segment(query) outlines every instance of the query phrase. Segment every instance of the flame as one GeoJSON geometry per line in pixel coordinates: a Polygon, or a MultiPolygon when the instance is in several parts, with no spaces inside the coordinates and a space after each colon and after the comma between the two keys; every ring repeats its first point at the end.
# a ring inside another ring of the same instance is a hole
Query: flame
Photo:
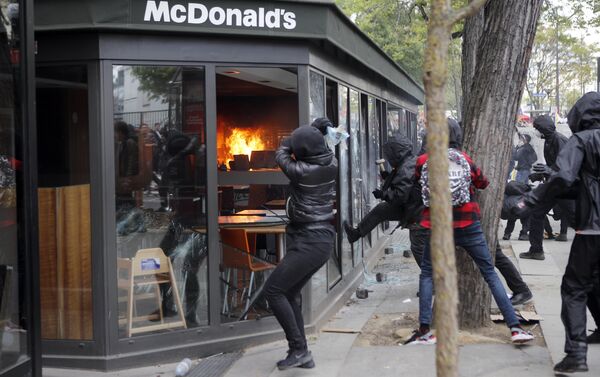
{"type": "Polygon", "coordinates": [[[245,154],[250,158],[251,152],[254,151],[265,150],[265,145],[262,139],[262,131],[255,129],[251,130],[236,128],[231,128],[231,134],[225,139],[225,144],[228,149],[226,155],[226,159],[228,166],[230,161],[232,161],[234,155],[245,154]]]}

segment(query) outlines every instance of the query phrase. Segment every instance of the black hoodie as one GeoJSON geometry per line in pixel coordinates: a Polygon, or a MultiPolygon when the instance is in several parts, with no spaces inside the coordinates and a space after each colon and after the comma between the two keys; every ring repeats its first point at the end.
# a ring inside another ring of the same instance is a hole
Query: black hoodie
{"type": "Polygon", "coordinates": [[[307,226],[311,223],[328,222],[334,218],[333,203],[336,194],[335,190],[338,171],[337,161],[333,153],[327,146],[321,132],[316,128],[309,126],[302,126],[295,130],[290,138],[285,139],[276,153],[276,161],[290,181],[290,197],[286,207],[288,216],[292,223],[307,226]]]}
{"type": "Polygon", "coordinates": [[[404,204],[407,200],[411,189],[413,185],[415,169],[416,157],[412,154],[413,147],[412,143],[406,138],[402,136],[397,136],[385,143],[382,148],[385,157],[393,169],[385,180],[381,189],[383,193],[382,199],[389,202],[400,205],[404,204]]]}
{"type": "Polygon", "coordinates": [[[544,156],[547,166],[555,169],[556,158],[563,146],[567,143],[568,139],[567,137],[557,132],[553,119],[547,115],[543,115],[536,118],[533,123],[533,127],[541,133],[545,141],[544,146],[544,156]]]}
{"type": "Polygon", "coordinates": [[[576,209],[575,228],[583,234],[593,234],[600,235],[600,94],[596,92],[589,92],[579,99],[568,114],[569,125],[574,134],[559,153],[556,162],[556,172],[551,175],[547,183],[539,186],[526,200],[527,204],[531,207],[544,203],[552,202],[558,197],[573,189],[576,193],[576,209]]]}

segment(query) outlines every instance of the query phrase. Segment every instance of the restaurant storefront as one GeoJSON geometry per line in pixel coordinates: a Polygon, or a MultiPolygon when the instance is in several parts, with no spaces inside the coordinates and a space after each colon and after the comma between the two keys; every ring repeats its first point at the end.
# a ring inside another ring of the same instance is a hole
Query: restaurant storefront
{"type": "Polygon", "coordinates": [[[379,185],[374,162],[381,157],[380,144],[397,132],[416,140],[416,114],[424,91],[355,27],[331,1],[252,1],[40,0],[35,2],[37,51],[35,77],[38,147],[37,189],[39,232],[41,334],[44,365],[108,370],[221,352],[280,338],[283,334],[261,294],[261,286],[285,252],[285,203],[288,181],[273,160],[278,144],[297,127],[325,115],[351,135],[335,147],[340,169],[336,202],[338,239],[329,262],[315,275],[303,291],[304,310],[308,331],[314,330],[342,305],[361,279],[363,269],[387,242],[383,226],[351,246],[340,229],[344,219],[356,224],[376,203],[370,193],[379,185]]]}

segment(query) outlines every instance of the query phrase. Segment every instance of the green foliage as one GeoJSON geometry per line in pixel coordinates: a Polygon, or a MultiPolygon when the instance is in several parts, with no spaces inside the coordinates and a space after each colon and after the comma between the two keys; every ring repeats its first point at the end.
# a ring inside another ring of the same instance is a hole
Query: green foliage
{"type": "Polygon", "coordinates": [[[164,103],[168,101],[169,92],[177,71],[177,67],[144,66],[136,66],[132,68],[132,74],[140,81],[140,90],[148,93],[150,99],[156,100],[160,100],[164,103]]]}

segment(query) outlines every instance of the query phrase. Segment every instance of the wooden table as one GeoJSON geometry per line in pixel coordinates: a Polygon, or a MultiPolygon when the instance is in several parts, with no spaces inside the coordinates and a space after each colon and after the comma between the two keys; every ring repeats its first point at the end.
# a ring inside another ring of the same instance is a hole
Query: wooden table
{"type": "Polygon", "coordinates": [[[278,217],[287,219],[287,215],[285,209],[275,209],[271,210],[261,209],[248,209],[232,214],[235,216],[259,216],[278,217]]]}
{"type": "Polygon", "coordinates": [[[287,223],[278,217],[274,216],[251,216],[235,215],[233,216],[219,216],[219,227],[238,229],[244,229],[247,234],[275,234],[277,238],[277,248],[278,260],[282,259],[285,253],[285,236],[287,223]]]}
{"type": "Polygon", "coordinates": [[[286,204],[286,200],[284,199],[277,199],[266,202],[265,205],[266,207],[273,208],[284,209],[286,204]]]}

